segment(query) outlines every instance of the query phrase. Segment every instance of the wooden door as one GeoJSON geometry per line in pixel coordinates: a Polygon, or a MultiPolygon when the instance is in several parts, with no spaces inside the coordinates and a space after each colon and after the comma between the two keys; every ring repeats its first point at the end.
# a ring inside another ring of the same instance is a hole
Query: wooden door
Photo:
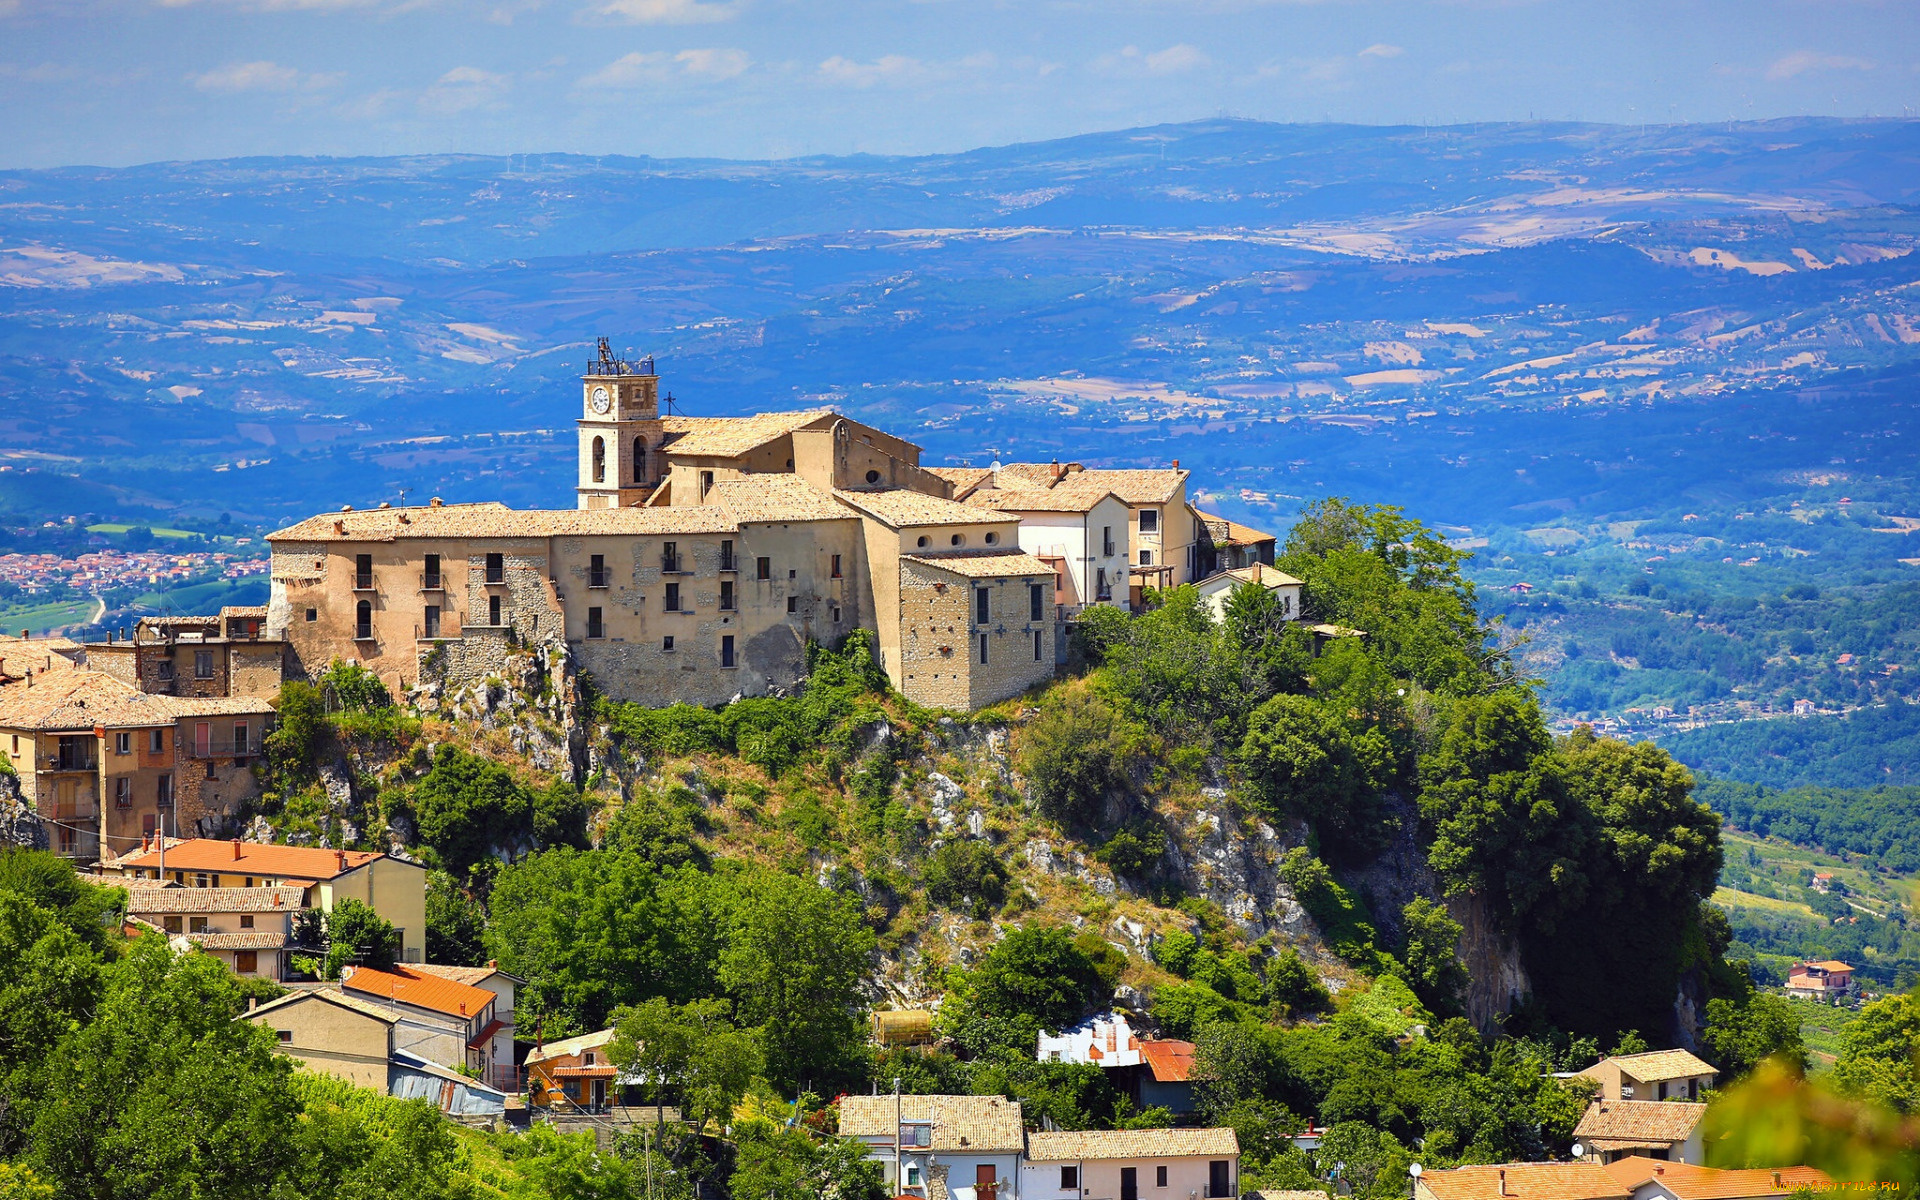
{"type": "Polygon", "coordinates": [[[1138,1170],[1134,1167],[1122,1167],[1120,1173],[1120,1200],[1138,1200],[1138,1170]]]}
{"type": "Polygon", "coordinates": [[[975,1190],[977,1200],[994,1200],[997,1187],[997,1173],[995,1164],[976,1164],[975,1173],[975,1190]]]}

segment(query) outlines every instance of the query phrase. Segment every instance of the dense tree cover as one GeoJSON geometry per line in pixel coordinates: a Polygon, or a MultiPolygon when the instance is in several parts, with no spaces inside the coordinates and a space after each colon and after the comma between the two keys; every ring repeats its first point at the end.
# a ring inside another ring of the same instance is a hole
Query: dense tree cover
{"type": "Polygon", "coordinates": [[[1783,789],[1815,789],[1808,806],[1830,813],[1824,820],[1839,818],[1835,807],[1862,804],[1872,808],[1911,802],[1909,789],[1920,785],[1920,704],[1907,699],[1846,713],[1716,724],[1663,737],[1662,742],[1681,761],[1716,778],[1783,789]],[[1848,800],[1845,793],[1827,789],[1866,789],[1860,800],[1848,800]]]}
{"type": "Polygon", "coordinates": [[[1842,1049],[1832,1077],[1844,1091],[1907,1115],[1920,1115],[1920,991],[1886,996],[1864,1006],[1842,1033],[1842,1049]]]}
{"type": "Polygon", "coordinates": [[[1902,873],[1920,872],[1920,787],[1876,786],[1868,788],[1845,788],[1804,785],[1784,790],[1712,778],[1699,787],[1699,798],[1724,817],[1731,826],[1764,837],[1771,837],[1837,854],[1844,853],[1867,857],[1882,869],[1902,873]]]}
{"type": "Polygon", "coordinates": [[[528,787],[502,764],[451,745],[441,746],[429,768],[402,800],[412,811],[418,835],[449,873],[464,878],[472,868],[495,853],[515,853],[534,846],[585,845],[586,806],[577,789],[560,780],[539,788],[528,787]]]}
{"type": "Polygon", "coordinates": [[[678,1006],[656,997],[614,1013],[616,1035],[607,1052],[610,1061],[643,1081],[653,1103],[662,1104],[669,1092],[677,1097],[683,1115],[699,1130],[716,1119],[723,1127],[763,1069],[764,1059],[757,1041],[750,1032],[737,1028],[730,1018],[731,1002],[720,998],[697,1000],[678,1006]]]}

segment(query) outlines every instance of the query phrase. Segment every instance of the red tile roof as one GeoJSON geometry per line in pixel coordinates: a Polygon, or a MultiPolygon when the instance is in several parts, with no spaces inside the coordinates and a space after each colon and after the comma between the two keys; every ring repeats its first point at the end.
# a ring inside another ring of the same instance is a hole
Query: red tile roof
{"type": "Polygon", "coordinates": [[[1185,1082],[1191,1080],[1195,1050],[1194,1043],[1177,1040],[1151,1040],[1141,1043],[1141,1053],[1155,1080],[1159,1082],[1185,1082]]]}
{"type": "Polygon", "coordinates": [[[1800,1188],[1831,1185],[1831,1178],[1818,1169],[1804,1166],[1763,1169],[1722,1170],[1682,1163],[1661,1161],[1642,1156],[1629,1156],[1608,1164],[1603,1168],[1623,1186],[1634,1190],[1651,1181],[1682,1200],[1754,1200],[1758,1198],[1789,1195],[1800,1188]]]}
{"type": "Polygon", "coordinates": [[[476,1017],[497,998],[489,991],[421,972],[404,965],[396,965],[390,972],[360,966],[343,975],[341,983],[346,990],[459,1017],[476,1017]]]}
{"type": "MultiPolygon", "coordinates": [[[[271,878],[296,878],[304,880],[329,880],[386,856],[381,853],[203,839],[187,839],[169,842],[165,856],[168,870],[217,872],[271,878]]],[[[160,865],[157,850],[126,855],[112,863],[115,867],[153,869],[160,865]]]]}

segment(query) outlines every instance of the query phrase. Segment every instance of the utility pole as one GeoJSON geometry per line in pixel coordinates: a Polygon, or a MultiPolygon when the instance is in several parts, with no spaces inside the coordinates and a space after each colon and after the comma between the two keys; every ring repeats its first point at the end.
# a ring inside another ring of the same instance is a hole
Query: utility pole
{"type": "Polygon", "coordinates": [[[895,1196],[903,1195],[902,1155],[901,1150],[902,1128],[901,1077],[895,1077],[893,1081],[895,1106],[894,1139],[894,1158],[895,1174],[893,1183],[895,1196]]]}

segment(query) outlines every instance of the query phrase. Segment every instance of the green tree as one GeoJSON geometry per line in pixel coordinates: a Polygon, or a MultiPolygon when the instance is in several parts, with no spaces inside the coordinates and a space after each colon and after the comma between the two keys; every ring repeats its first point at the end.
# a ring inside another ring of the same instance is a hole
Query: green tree
{"type": "Polygon", "coordinates": [[[337,980],[346,966],[354,965],[386,970],[395,966],[399,937],[393,925],[370,906],[354,898],[341,898],[326,917],[327,954],[324,963],[325,978],[337,980]]]}
{"type": "Polygon", "coordinates": [[[1064,929],[1057,926],[1026,925],[1009,934],[994,946],[970,974],[973,1004],[984,1013],[1000,1017],[1029,1019],[1041,1030],[1052,1032],[1072,1027],[1095,1004],[1105,999],[1109,990],[1097,966],[1064,929]]]}
{"type": "Polygon", "coordinates": [[[284,790],[291,790],[315,782],[321,752],[329,736],[325,699],[320,689],[305,681],[296,679],[283,682],[274,701],[276,727],[263,738],[267,774],[274,785],[284,790]]]}
{"type": "Polygon", "coordinates": [[[1461,1011],[1468,979],[1467,971],[1458,954],[1459,940],[1463,927],[1449,916],[1445,908],[1424,897],[1416,897],[1402,909],[1405,946],[1402,957],[1410,983],[1421,1000],[1437,1015],[1455,1015],[1461,1011]]]}
{"type": "Polygon", "coordinates": [[[483,907],[445,871],[434,870],[427,874],[425,898],[425,945],[427,961],[440,964],[476,966],[485,961],[485,912],[483,907]]]}
{"type": "Polygon", "coordinates": [[[1098,819],[1108,794],[1126,789],[1145,732],[1121,715],[1109,700],[1090,689],[1066,688],[1056,689],[1041,701],[1039,713],[1020,734],[1019,765],[1043,814],[1065,825],[1081,825],[1098,819]]]}
{"type": "Polygon", "coordinates": [[[670,1089],[697,1131],[713,1120],[724,1126],[764,1064],[754,1036],[735,1027],[730,1019],[731,1003],[724,999],[696,1000],[677,1007],[657,997],[615,1012],[616,1035],[607,1052],[610,1060],[623,1071],[641,1077],[657,1105],[670,1089]]]}
{"type": "Polygon", "coordinates": [[[1847,1093],[1903,1114],[1920,1114],[1920,993],[1908,993],[1883,997],[1864,1006],[1841,1033],[1841,1053],[1835,1065],[1833,1080],[1847,1093]]]}
{"type": "Polygon", "coordinates": [[[532,834],[533,796],[504,766],[447,744],[439,750],[429,771],[412,790],[420,839],[434,850],[446,870],[461,877],[498,847],[508,847],[532,834]]]}
{"type": "Polygon", "coordinates": [[[1739,1001],[1725,997],[1711,998],[1706,1005],[1703,1039],[1715,1063],[1727,1079],[1746,1075],[1762,1062],[1777,1056],[1803,1071],[1809,1063],[1802,1037],[1799,1016],[1791,1003],[1781,996],[1754,991],[1739,1001]]]}
{"type": "Polygon", "coordinates": [[[853,1139],[816,1140],[801,1130],[785,1128],[761,1118],[744,1121],[735,1126],[736,1164],[728,1189],[736,1197],[777,1197],[781,1200],[884,1200],[887,1194],[880,1161],[868,1157],[866,1146],[853,1139]]]}
{"type": "Polygon", "coordinates": [[[525,1132],[500,1141],[515,1172],[505,1191],[510,1200],[634,1200],[642,1194],[630,1164],[621,1156],[598,1149],[593,1132],[561,1133],[538,1121],[525,1132]]]}
{"type": "Polygon", "coordinates": [[[68,860],[52,853],[15,847],[0,848],[0,893],[11,893],[50,911],[59,922],[90,948],[103,949],[110,930],[118,925],[125,909],[126,893],[119,888],[98,886],[83,881],[68,860]]]}
{"type": "Polygon", "coordinates": [[[850,1071],[849,1054],[858,1043],[864,1007],[861,989],[876,943],[864,921],[861,907],[851,898],[790,875],[755,872],[734,883],[724,947],[719,960],[719,981],[734,998],[742,1019],[760,1029],[769,1077],[778,1085],[838,1082],[850,1071]]]}
{"type": "Polygon", "coordinates": [[[987,843],[969,839],[952,839],[939,846],[928,859],[925,876],[928,900],[954,910],[968,914],[977,920],[983,920],[1005,903],[1010,872],[987,843]]]}
{"type": "Polygon", "coordinates": [[[1365,848],[1378,842],[1378,814],[1372,798],[1376,785],[1358,756],[1345,724],[1312,698],[1283,694],[1265,702],[1251,715],[1236,757],[1248,780],[1250,794],[1263,809],[1275,815],[1303,817],[1323,835],[1344,845],[1365,848]]]}

